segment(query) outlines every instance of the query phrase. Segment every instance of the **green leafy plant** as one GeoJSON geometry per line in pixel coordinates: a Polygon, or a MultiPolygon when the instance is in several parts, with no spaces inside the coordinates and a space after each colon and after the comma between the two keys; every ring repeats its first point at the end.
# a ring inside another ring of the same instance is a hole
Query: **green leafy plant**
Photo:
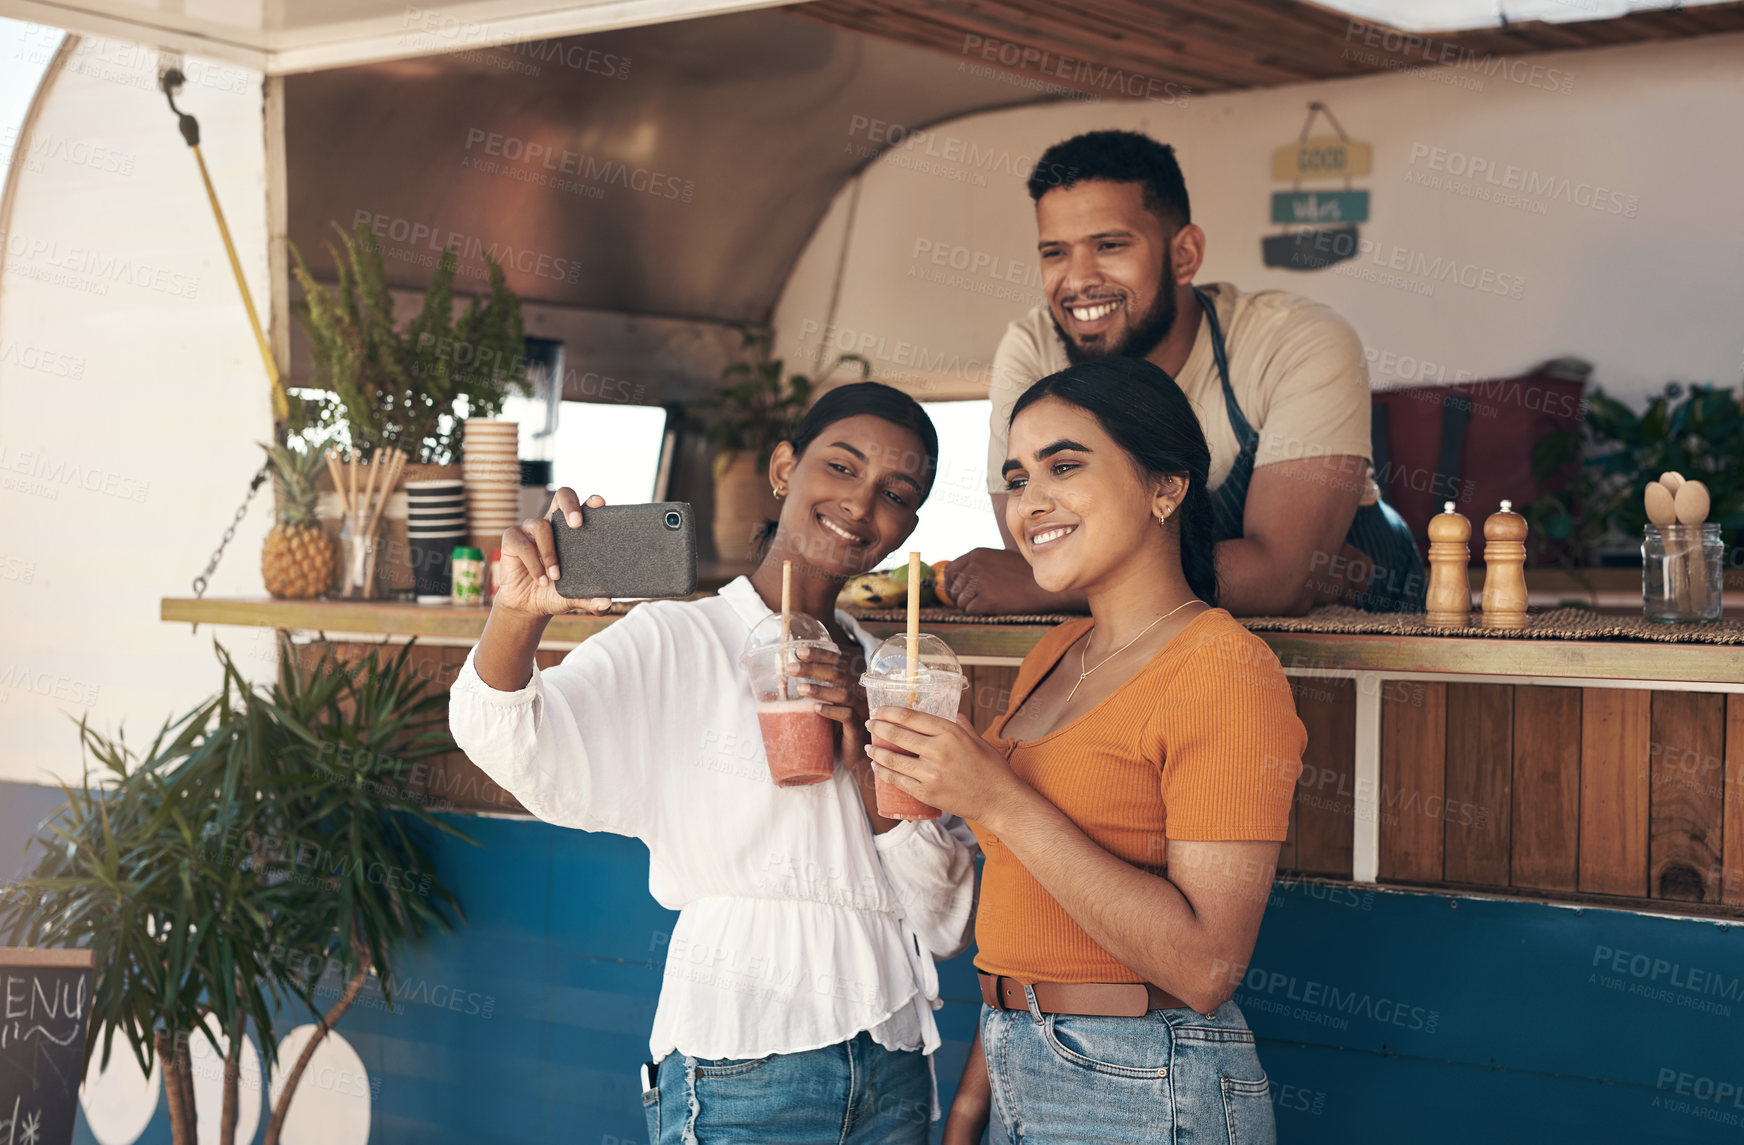
{"type": "Polygon", "coordinates": [[[1561,487],[1543,494],[1522,511],[1534,536],[1544,539],[1555,562],[1571,569],[1587,566],[1592,550],[1607,542],[1639,541],[1646,522],[1643,494],[1646,484],[1670,470],[1707,484],[1712,501],[1708,520],[1718,522],[1731,545],[1744,541],[1744,408],[1736,391],[1710,384],[1681,385],[1673,381],[1638,414],[1600,389],[1589,394],[1583,432],[1559,431],[1545,436],[1534,450],[1533,469],[1540,481],[1571,461],[1579,462],[1578,473],[1561,487]]]}
{"type": "Polygon", "coordinates": [[[756,457],[758,473],[765,471],[776,444],[790,436],[809,405],[816,388],[826,383],[846,363],[858,365],[861,381],[871,376],[871,362],[859,354],[840,354],[816,380],[799,374],[785,375],[785,360],[768,358],[773,340],[768,332],[740,328],[743,360],[730,364],[723,370],[722,384],[711,398],[698,403],[707,423],[706,439],[714,449],[717,479],[736,454],[749,451],[756,457]]]}
{"type": "Polygon", "coordinates": [[[385,446],[401,448],[415,462],[449,464],[454,458],[466,417],[495,417],[512,387],[531,397],[524,346],[524,326],[519,299],[506,287],[502,267],[487,255],[489,289],[485,297],[472,299],[457,319],[453,313],[456,249],[445,248],[434,269],[421,311],[402,331],[395,326],[392,298],[385,281],[381,248],[373,233],[362,223],[349,235],[335,224],[345,254],[326,243],[339,282],[333,290],[317,282],[293,244],[294,274],[305,296],[292,307],[311,343],[317,396],[294,394],[289,429],[322,432],[344,425],[355,448],[368,455],[385,446]]]}
{"type": "Polygon", "coordinates": [[[34,869],[0,896],[0,932],[15,944],[92,949],[96,968],[86,1070],[99,1045],[105,1066],[119,1034],[145,1072],[161,1062],[175,1145],[195,1145],[197,1129],[190,1046],[201,1035],[217,1050],[226,1039],[219,1140],[234,1145],[243,1037],[251,1023],[270,1069],[276,1060],[275,1020],[287,1003],[298,1003],[315,1017],[318,1033],[306,1043],[270,1113],[265,1141],[276,1145],[300,1075],[320,1041],[360,994],[371,972],[380,974],[389,1006],[393,965],[405,944],[458,923],[460,906],[436,876],[422,836],[431,830],[465,838],[424,805],[407,780],[420,760],[453,747],[446,733],[445,693],[421,694],[423,682],[408,663],[411,643],[385,661],[376,649],[358,663],[343,663],[323,640],[306,663],[282,632],[280,680],[269,689],[246,683],[223,648],[216,648],[224,679],[219,693],[163,728],[143,755],[79,722],[86,772],[31,842],[40,852],[34,869]],[[321,970],[337,969],[346,984],[324,1013],[318,1005],[321,970]],[[387,872],[417,872],[416,878],[382,876],[387,872]]]}

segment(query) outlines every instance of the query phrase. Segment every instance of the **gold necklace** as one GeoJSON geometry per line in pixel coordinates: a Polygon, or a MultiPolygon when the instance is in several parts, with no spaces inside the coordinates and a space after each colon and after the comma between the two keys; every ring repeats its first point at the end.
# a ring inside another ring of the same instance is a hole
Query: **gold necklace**
{"type": "Polygon", "coordinates": [[[1145,627],[1131,640],[1121,646],[1093,668],[1085,668],[1088,649],[1093,638],[1094,627],[1086,638],[1081,651],[1080,661],[1081,673],[1078,680],[1068,694],[1067,700],[1068,704],[1079,687],[1087,677],[1131,646],[1158,624],[1190,604],[1199,602],[1197,597],[1193,597],[1160,616],[1145,627]]]}

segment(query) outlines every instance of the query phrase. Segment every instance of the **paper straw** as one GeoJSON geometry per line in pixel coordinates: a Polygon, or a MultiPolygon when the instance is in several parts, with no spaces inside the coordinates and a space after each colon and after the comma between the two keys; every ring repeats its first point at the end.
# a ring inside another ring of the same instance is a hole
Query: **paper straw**
{"type": "Polygon", "coordinates": [[[791,587],[792,559],[784,559],[782,575],[781,610],[781,627],[779,656],[781,677],[781,696],[784,701],[789,698],[787,667],[787,647],[791,634],[791,587]]]}
{"type": "Polygon", "coordinates": [[[381,461],[385,451],[379,448],[375,452],[370,463],[366,468],[366,478],[359,524],[367,524],[374,516],[374,497],[376,481],[381,471],[381,461]]]}
{"type": "Polygon", "coordinates": [[[341,474],[336,450],[330,448],[326,453],[326,459],[329,472],[336,493],[340,496],[344,512],[349,515],[351,509],[347,496],[345,483],[341,474]]]}
{"type": "Polygon", "coordinates": [[[919,595],[921,584],[921,554],[917,551],[910,551],[909,557],[907,616],[907,637],[906,676],[910,689],[907,696],[907,705],[912,708],[918,705],[918,677],[919,595]]]}
{"type": "Polygon", "coordinates": [[[403,470],[407,455],[396,449],[388,451],[388,460],[386,468],[386,475],[381,492],[380,500],[375,505],[365,532],[366,536],[372,535],[403,470]]]}

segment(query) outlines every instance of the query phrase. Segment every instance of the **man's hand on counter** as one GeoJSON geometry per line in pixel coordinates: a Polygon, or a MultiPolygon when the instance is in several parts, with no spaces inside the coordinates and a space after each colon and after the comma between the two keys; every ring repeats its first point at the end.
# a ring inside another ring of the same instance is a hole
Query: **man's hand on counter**
{"type": "Polygon", "coordinates": [[[1005,549],[978,548],[948,563],[944,573],[945,589],[951,601],[970,615],[1006,615],[1027,613],[1083,612],[1087,610],[1087,600],[1082,592],[1051,593],[1036,584],[1030,565],[1019,552],[1005,549]]]}

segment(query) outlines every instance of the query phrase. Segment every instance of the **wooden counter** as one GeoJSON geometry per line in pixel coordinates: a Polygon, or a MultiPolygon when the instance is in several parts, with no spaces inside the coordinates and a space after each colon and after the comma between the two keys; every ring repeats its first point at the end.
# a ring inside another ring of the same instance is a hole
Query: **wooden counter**
{"type": "MultiPolygon", "coordinates": [[[[1695,914],[1744,915],[1744,650],[1734,646],[1586,640],[1485,639],[1260,632],[1284,667],[1310,739],[1280,869],[1332,879],[1440,886],[1466,891],[1695,914]]],[[[417,636],[419,672],[445,690],[483,627],[488,610],[393,603],[165,598],[160,615],[167,621],[281,628],[304,634],[325,633],[350,656],[372,644],[417,636]]],[[[1048,628],[1038,625],[940,624],[927,626],[963,656],[972,681],[964,708],[981,729],[1006,708],[1018,662],[1048,628]]],[[[520,808],[456,751],[432,770],[430,797],[457,811],[515,813],[520,808]]],[[[546,667],[615,618],[569,616],[553,618],[537,660],[546,667]]],[[[880,636],[898,630],[894,623],[867,623],[880,636]]]]}

